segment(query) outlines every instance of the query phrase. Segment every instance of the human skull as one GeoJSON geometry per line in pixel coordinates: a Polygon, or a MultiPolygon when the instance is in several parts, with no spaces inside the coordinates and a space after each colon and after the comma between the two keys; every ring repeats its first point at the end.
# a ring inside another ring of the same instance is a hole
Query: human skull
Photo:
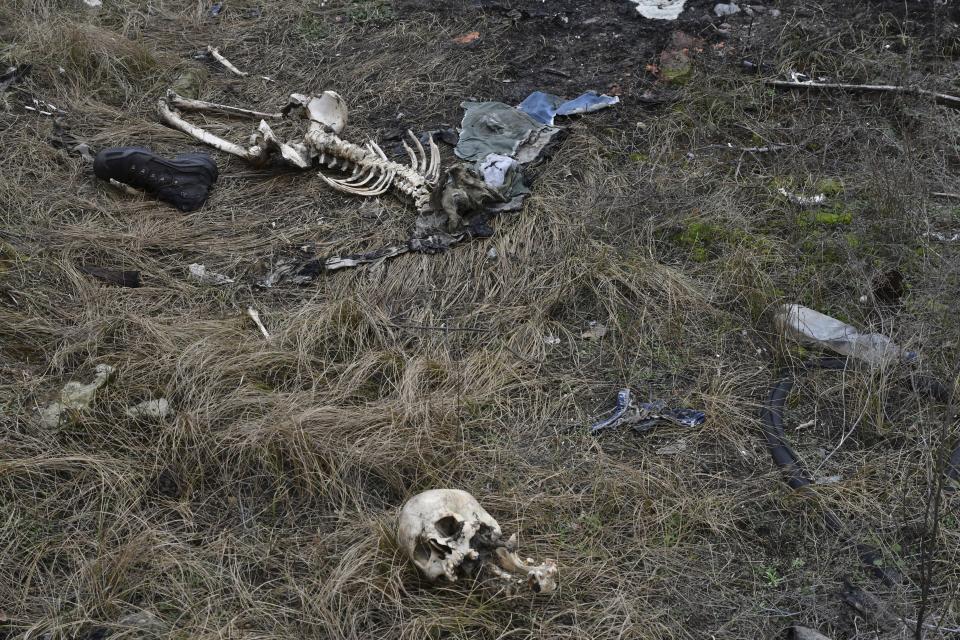
{"type": "Polygon", "coordinates": [[[534,591],[548,593],[556,589],[557,566],[551,559],[540,565],[533,565],[531,558],[524,562],[515,554],[515,536],[503,541],[500,526],[471,494],[461,490],[437,489],[421,493],[408,500],[401,510],[398,525],[398,539],[403,550],[411,561],[428,580],[438,581],[444,578],[453,583],[461,576],[478,576],[484,569],[508,583],[510,588],[525,583],[534,591]],[[526,574],[521,579],[511,575],[517,572],[526,574]]]}
{"type": "Polygon", "coordinates": [[[296,94],[290,95],[290,101],[283,111],[287,113],[295,109],[299,112],[301,117],[323,125],[336,134],[340,134],[346,126],[348,114],[346,103],[340,95],[332,91],[325,91],[319,96],[296,94]]]}

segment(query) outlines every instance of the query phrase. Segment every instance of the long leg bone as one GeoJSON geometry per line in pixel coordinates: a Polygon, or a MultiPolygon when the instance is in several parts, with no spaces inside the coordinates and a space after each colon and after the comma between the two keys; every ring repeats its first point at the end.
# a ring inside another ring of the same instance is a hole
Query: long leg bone
{"type": "Polygon", "coordinates": [[[201,128],[186,121],[170,108],[165,99],[159,99],[158,104],[158,109],[162,120],[170,126],[216,149],[242,158],[258,164],[261,158],[241,146],[223,139],[201,128]]]}
{"type": "Polygon", "coordinates": [[[184,111],[203,111],[254,118],[267,119],[281,119],[285,116],[280,112],[271,113],[245,109],[233,106],[182,97],[173,91],[168,89],[166,96],[168,104],[177,109],[184,111]]]}

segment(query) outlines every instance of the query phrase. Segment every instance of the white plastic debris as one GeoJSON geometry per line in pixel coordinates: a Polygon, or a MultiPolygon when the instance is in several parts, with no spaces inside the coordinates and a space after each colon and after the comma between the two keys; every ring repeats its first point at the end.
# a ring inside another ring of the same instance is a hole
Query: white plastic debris
{"type": "Polygon", "coordinates": [[[916,352],[906,350],[897,345],[887,336],[875,333],[865,334],[848,324],[804,306],[791,304],[782,307],[776,318],[776,322],[786,336],[803,344],[820,346],[835,352],[858,359],[872,365],[887,365],[896,361],[911,362],[918,358],[916,352]]]}
{"type": "Polygon", "coordinates": [[[102,6],[102,0],[83,0],[84,2],[88,7],[95,8],[102,6]]]}
{"type": "Polygon", "coordinates": [[[955,242],[960,240],[960,232],[948,234],[941,232],[934,231],[928,233],[927,236],[935,240],[942,242],[955,242]]]}
{"type": "Polygon", "coordinates": [[[731,2],[732,3],[719,3],[714,6],[714,13],[719,17],[724,17],[736,14],[740,12],[739,6],[735,3],[731,2]]]}
{"type": "Polygon", "coordinates": [[[543,337],[543,343],[550,345],[555,345],[561,342],[560,338],[552,335],[547,335],[543,337]]]}
{"type": "Polygon", "coordinates": [[[96,365],[94,379],[88,384],[72,381],[68,382],[61,391],[59,401],[55,401],[39,411],[41,422],[45,427],[55,428],[75,413],[85,411],[89,408],[95,396],[97,390],[106,385],[115,368],[105,364],[96,365]]]}
{"type": "Polygon", "coordinates": [[[193,263],[189,265],[189,272],[192,277],[198,281],[204,284],[220,285],[233,283],[234,279],[219,273],[208,271],[204,264],[193,263]]]}
{"type": "Polygon", "coordinates": [[[606,326],[596,321],[590,321],[587,329],[582,332],[581,337],[585,339],[592,340],[601,339],[607,334],[608,330],[606,326]]]}
{"type": "Polygon", "coordinates": [[[781,195],[787,198],[791,202],[800,206],[818,206],[822,205],[826,202],[827,198],[825,194],[821,193],[814,196],[805,196],[788,192],[784,187],[777,190],[781,195]]]}
{"type": "Polygon", "coordinates": [[[686,0],[630,0],[637,5],[636,9],[640,15],[648,19],[669,20],[677,20],[679,16],[683,11],[686,0]]]}
{"type": "Polygon", "coordinates": [[[174,414],[167,399],[163,398],[152,400],[148,400],[137,404],[128,408],[126,412],[129,417],[137,418],[166,419],[174,414]]]}

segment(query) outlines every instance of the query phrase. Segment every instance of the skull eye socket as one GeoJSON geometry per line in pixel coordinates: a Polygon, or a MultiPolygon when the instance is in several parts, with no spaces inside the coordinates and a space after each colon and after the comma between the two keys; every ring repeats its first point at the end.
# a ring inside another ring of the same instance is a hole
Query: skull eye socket
{"type": "Polygon", "coordinates": [[[435,524],[436,529],[444,536],[450,538],[462,532],[463,524],[454,517],[452,516],[447,516],[438,520],[435,524]]]}
{"type": "Polygon", "coordinates": [[[418,541],[414,549],[413,556],[414,561],[421,564],[427,563],[431,557],[431,548],[424,540],[418,540],[418,541]]]}

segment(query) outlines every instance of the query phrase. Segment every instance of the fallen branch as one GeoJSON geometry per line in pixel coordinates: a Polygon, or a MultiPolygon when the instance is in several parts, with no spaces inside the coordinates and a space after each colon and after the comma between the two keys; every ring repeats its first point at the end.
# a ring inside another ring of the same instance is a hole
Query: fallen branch
{"type": "Polygon", "coordinates": [[[859,93],[893,93],[919,96],[932,97],[936,103],[960,110],[960,97],[953,96],[915,87],[908,87],[896,85],[869,85],[853,84],[806,82],[801,82],[777,80],[767,80],[764,84],[777,88],[783,89],[830,90],[835,90],[859,93]]]}

